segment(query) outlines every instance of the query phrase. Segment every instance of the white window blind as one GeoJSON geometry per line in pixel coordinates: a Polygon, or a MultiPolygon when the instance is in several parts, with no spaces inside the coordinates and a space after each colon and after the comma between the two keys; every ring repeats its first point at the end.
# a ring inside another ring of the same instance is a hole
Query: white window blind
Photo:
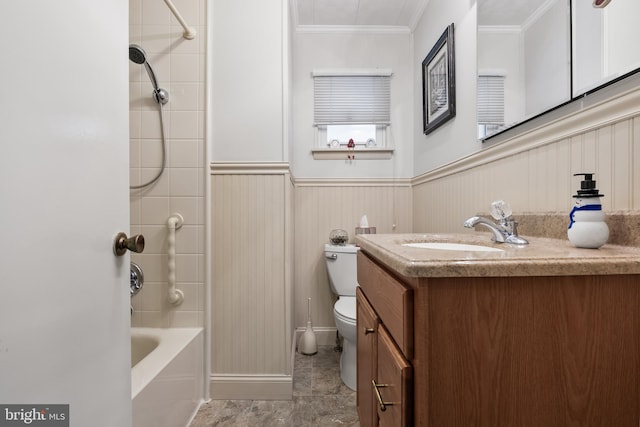
{"type": "Polygon", "coordinates": [[[390,125],[390,76],[370,75],[315,75],[314,80],[314,125],[321,126],[335,124],[367,124],[390,125]]]}
{"type": "Polygon", "coordinates": [[[505,81],[505,77],[500,75],[479,75],[478,80],[477,111],[478,124],[493,124],[500,125],[504,124],[505,81]]]}

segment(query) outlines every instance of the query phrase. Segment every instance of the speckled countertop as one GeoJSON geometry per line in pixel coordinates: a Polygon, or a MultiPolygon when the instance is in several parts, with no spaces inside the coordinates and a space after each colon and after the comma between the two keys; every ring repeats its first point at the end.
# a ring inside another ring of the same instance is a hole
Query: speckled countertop
{"type": "Polygon", "coordinates": [[[467,277],[544,276],[640,274],[640,248],[613,245],[607,244],[598,249],[577,249],[567,240],[523,236],[530,242],[525,246],[517,246],[504,243],[495,243],[490,240],[490,234],[480,232],[471,234],[379,234],[357,235],[355,242],[361,249],[402,275],[409,277],[467,277]],[[444,242],[486,246],[503,250],[499,252],[455,251],[407,247],[402,244],[412,242],[444,242]]]}

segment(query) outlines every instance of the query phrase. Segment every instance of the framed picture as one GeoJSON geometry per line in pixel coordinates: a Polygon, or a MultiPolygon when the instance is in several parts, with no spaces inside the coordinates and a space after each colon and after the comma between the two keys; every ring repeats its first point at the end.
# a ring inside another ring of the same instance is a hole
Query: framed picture
{"type": "Polygon", "coordinates": [[[455,116],[455,67],[454,44],[454,24],[452,23],[446,29],[423,61],[422,66],[423,101],[423,131],[426,136],[448,120],[455,116]]]}

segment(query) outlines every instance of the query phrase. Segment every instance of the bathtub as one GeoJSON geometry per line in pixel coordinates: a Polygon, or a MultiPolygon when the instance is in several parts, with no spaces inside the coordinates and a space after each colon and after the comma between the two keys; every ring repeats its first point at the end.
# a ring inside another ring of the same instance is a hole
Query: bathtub
{"type": "Polygon", "coordinates": [[[137,328],[131,327],[131,382],[133,414],[133,427],[179,427],[188,425],[203,401],[204,384],[203,353],[203,328],[173,328],[169,329],[151,328],[137,328]]]}

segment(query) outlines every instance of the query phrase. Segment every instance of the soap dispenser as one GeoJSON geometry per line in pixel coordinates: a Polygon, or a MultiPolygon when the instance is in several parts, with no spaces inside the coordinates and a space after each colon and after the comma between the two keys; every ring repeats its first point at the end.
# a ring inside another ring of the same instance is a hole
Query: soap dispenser
{"type": "Polygon", "coordinates": [[[574,206],[569,216],[570,220],[568,231],[568,238],[576,247],[583,248],[598,248],[607,242],[609,235],[609,230],[605,220],[605,215],[602,209],[600,198],[604,196],[596,187],[596,182],[593,178],[594,173],[578,173],[573,176],[584,176],[580,188],[574,196],[575,200],[574,206]]]}

